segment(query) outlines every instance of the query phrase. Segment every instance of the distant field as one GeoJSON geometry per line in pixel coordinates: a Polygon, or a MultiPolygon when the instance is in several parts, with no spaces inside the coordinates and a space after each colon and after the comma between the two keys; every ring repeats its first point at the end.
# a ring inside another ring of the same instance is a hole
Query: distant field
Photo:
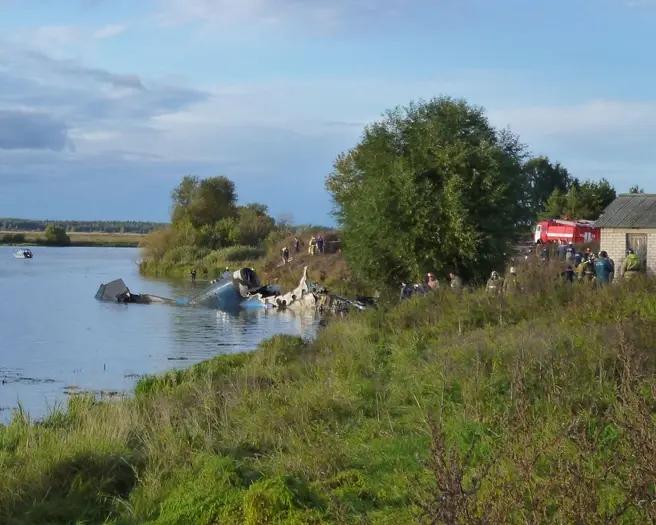
{"type": "MultiPolygon", "coordinates": [[[[114,233],[92,232],[69,232],[68,234],[71,240],[71,246],[106,246],[129,247],[136,247],[146,234],[128,233],[114,233]]],[[[27,232],[5,231],[0,231],[0,239],[6,234],[12,234],[21,233],[25,235],[25,244],[44,242],[44,232],[27,232]]]]}

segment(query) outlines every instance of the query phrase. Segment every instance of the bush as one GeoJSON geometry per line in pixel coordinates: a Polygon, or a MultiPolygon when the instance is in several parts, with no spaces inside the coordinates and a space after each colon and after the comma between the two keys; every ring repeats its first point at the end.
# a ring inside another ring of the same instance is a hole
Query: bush
{"type": "Polygon", "coordinates": [[[25,241],[25,235],[22,233],[8,233],[3,236],[2,241],[2,242],[7,243],[24,243],[25,241]]]}
{"type": "Polygon", "coordinates": [[[174,231],[169,227],[157,229],[145,236],[140,245],[144,251],[144,255],[148,258],[157,261],[161,259],[172,246],[175,238],[174,231]]]}
{"type": "Polygon", "coordinates": [[[57,245],[66,245],[70,244],[70,239],[65,230],[62,226],[58,226],[53,224],[48,224],[45,230],[45,239],[48,244],[57,245]]]}
{"type": "Polygon", "coordinates": [[[227,262],[251,261],[264,255],[264,250],[260,248],[252,246],[232,246],[218,251],[216,255],[216,259],[221,259],[227,262]]]}

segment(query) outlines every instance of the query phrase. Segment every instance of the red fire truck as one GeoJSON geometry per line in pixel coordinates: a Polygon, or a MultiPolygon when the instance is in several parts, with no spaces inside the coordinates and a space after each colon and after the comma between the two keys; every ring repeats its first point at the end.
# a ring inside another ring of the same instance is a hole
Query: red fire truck
{"type": "Polygon", "coordinates": [[[568,243],[571,242],[575,244],[594,242],[600,240],[600,229],[595,227],[593,221],[586,221],[582,220],[572,221],[556,219],[546,219],[538,222],[535,228],[534,235],[534,243],[539,243],[558,242],[563,241],[568,243]]]}

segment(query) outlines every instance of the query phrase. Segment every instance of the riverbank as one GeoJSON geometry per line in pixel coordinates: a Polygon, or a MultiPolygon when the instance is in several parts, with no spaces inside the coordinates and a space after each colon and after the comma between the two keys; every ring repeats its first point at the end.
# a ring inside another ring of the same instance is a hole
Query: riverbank
{"type": "Polygon", "coordinates": [[[643,523],[656,519],[653,501],[656,383],[653,342],[656,331],[656,282],[648,281],[596,290],[583,286],[567,286],[544,279],[533,281],[524,293],[499,298],[479,291],[457,295],[445,291],[330,323],[313,342],[280,335],[262,344],[256,352],[215,358],[185,371],[141,379],[134,399],[99,404],[87,398],[72,398],[69,407],[36,424],[20,413],[0,433],[0,520],[4,523],[65,523],[81,521],[121,524],[246,523],[524,523],[528,522],[643,523]]]}
{"type": "Polygon", "coordinates": [[[333,293],[352,295],[361,294],[366,295],[373,292],[354,278],[341,252],[310,255],[305,248],[297,253],[291,252],[288,264],[282,264],[279,246],[293,246],[293,235],[279,239],[269,247],[234,246],[217,250],[210,250],[188,246],[182,246],[162,254],[159,258],[149,257],[147,249],[139,268],[143,275],[149,277],[180,279],[189,279],[191,270],[196,269],[198,279],[210,280],[222,275],[226,268],[235,269],[246,267],[254,268],[263,284],[278,284],[284,290],[294,289],[302,275],[304,266],[308,266],[310,280],[320,283],[333,293]]]}
{"type": "MultiPolygon", "coordinates": [[[[65,246],[92,247],[97,246],[102,247],[138,247],[146,234],[128,233],[79,232],[67,232],[71,242],[65,246]]],[[[22,245],[48,245],[43,231],[0,231],[0,244],[21,246],[22,245]],[[3,240],[7,235],[12,236],[21,235],[23,240],[17,242],[13,240],[8,242],[3,240]]]]}

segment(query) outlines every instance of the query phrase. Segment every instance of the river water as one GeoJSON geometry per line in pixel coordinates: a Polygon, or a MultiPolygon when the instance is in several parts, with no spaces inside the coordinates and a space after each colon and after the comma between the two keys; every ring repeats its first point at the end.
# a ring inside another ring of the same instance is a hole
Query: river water
{"type": "Polygon", "coordinates": [[[0,422],[7,422],[19,404],[34,418],[41,418],[57,406],[62,406],[71,392],[90,391],[100,394],[130,392],[140,375],[160,372],[173,368],[183,368],[216,355],[252,350],[264,339],[278,333],[312,337],[319,323],[314,316],[259,309],[229,313],[198,307],[104,303],[93,299],[99,284],[121,277],[133,292],[146,292],[173,298],[186,297],[202,289],[203,283],[196,284],[147,279],[139,275],[137,263],[139,250],[127,248],[68,248],[34,247],[32,260],[14,259],[12,247],[2,246],[0,250],[0,422]]]}

